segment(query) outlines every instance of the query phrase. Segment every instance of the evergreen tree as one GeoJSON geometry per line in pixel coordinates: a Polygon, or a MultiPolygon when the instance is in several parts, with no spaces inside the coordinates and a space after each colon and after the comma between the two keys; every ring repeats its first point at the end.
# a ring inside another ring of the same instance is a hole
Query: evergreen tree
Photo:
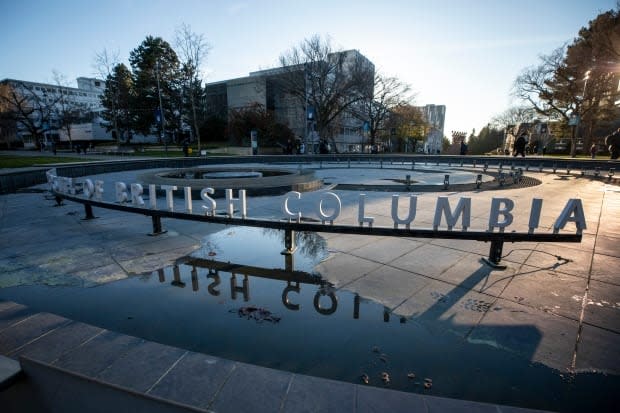
{"type": "Polygon", "coordinates": [[[112,131],[114,139],[120,142],[129,142],[132,134],[132,115],[131,106],[134,92],[132,75],[129,69],[123,64],[118,64],[113,69],[111,74],[107,76],[104,92],[101,99],[103,105],[105,109],[102,115],[103,119],[107,121],[107,130],[112,131]]]}
{"type": "Polygon", "coordinates": [[[131,51],[129,59],[132,68],[134,88],[135,92],[133,96],[132,111],[133,129],[137,132],[145,135],[152,133],[154,129],[158,129],[161,137],[166,138],[166,142],[170,141],[169,136],[174,136],[179,129],[179,115],[181,108],[180,92],[181,88],[181,77],[178,58],[175,52],[168,43],[159,37],[147,36],[140,46],[131,51]],[[160,109],[162,118],[158,122],[156,116],[160,109]]]}

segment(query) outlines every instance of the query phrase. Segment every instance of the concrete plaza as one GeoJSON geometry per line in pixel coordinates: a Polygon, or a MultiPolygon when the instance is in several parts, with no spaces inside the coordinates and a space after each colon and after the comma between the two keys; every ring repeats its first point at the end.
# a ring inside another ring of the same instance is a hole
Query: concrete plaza
{"type": "MultiPolygon", "coordinates": [[[[40,387],[61,378],[106,400],[131,405],[129,398],[147,396],[150,411],[175,411],[185,409],[240,411],[258,402],[263,411],[339,410],[346,411],[517,411],[521,409],[399,392],[274,371],[163,346],[33,310],[19,301],[15,286],[28,285],[64,285],[67,274],[86,288],[159,269],[199,248],[205,235],[222,227],[164,218],[165,235],[146,237],[151,225],[147,217],[96,208],[97,220],[83,221],[83,206],[70,202],[58,207],[42,185],[31,190],[0,196],[0,301],[0,343],[0,353],[16,360],[19,355],[34,384],[22,383],[0,393],[0,400],[17,409],[11,400],[23,401],[27,392],[39,389],[38,398],[31,400],[32,406],[66,397],[60,389],[56,397],[40,387]],[[137,375],[126,354],[159,355],[159,361],[137,375]],[[249,379],[250,370],[255,377],[266,377],[263,385],[249,379]],[[235,399],[236,388],[247,389],[246,396],[235,399]],[[216,367],[201,369],[207,359],[216,367]]],[[[541,185],[515,189],[454,192],[449,189],[418,193],[417,213],[413,228],[431,228],[437,196],[448,196],[454,205],[459,197],[472,198],[472,230],[486,230],[492,197],[506,197],[515,201],[514,223],[507,229],[526,233],[532,198],[544,199],[539,232],[549,232],[569,198],[582,199],[587,225],[581,243],[506,243],[503,251],[505,270],[494,270],[480,260],[489,253],[489,244],[478,241],[376,237],[322,233],[331,255],[315,269],[338,289],[347,290],[386,307],[393,315],[428,325],[440,334],[456,335],[467,343],[499,349],[567,375],[593,373],[609,376],[616,384],[620,369],[620,187],[614,182],[573,173],[525,172],[541,181],[541,185]]],[[[347,168],[317,167],[316,174],[331,184],[380,185],[382,179],[395,179],[411,172],[366,166],[347,168]]],[[[366,215],[374,217],[376,226],[391,226],[391,192],[366,192],[366,215]]],[[[257,218],[283,219],[281,195],[248,198],[248,215],[257,218]]],[[[359,191],[347,191],[331,188],[343,201],[339,224],[357,225],[359,191]]],[[[295,207],[308,212],[308,218],[318,218],[312,211],[325,190],[304,193],[295,207]]],[[[109,182],[137,182],[140,170],[91,177],[109,182]]],[[[105,195],[112,201],[112,185],[105,195]]],[[[574,232],[574,225],[569,223],[566,230],[574,232]]],[[[179,211],[184,201],[177,199],[179,211]]],[[[610,392],[610,400],[619,398],[610,392]]]]}

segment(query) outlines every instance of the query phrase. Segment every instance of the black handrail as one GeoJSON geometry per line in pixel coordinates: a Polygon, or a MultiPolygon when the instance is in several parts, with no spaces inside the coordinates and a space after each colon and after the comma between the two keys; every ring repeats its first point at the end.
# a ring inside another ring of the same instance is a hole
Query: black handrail
{"type": "Polygon", "coordinates": [[[509,232],[440,230],[413,228],[372,226],[355,226],[335,224],[325,224],[284,220],[275,221],[266,219],[234,217],[218,215],[201,215],[192,213],[153,209],[130,205],[113,203],[85,198],[56,191],[51,191],[60,205],[62,199],[83,204],[85,208],[86,219],[95,218],[92,211],[92,207],[97,207],[126,212],[141,214],[152,218],[153,229],[152,236],[164,233],[161,223],[161,218],[170,218],[217,224],[269,228],[285,231],[285,251],[291,253],[295,250],[293,231],[335,233],[357,235],[447,239],[459,239],[491,242],[489,258],[484,260],[495,268],[505,268],[500,262],[504,242],[568,242],[579,243],[582,239],[582,233],[537,233],[509,232]]]}

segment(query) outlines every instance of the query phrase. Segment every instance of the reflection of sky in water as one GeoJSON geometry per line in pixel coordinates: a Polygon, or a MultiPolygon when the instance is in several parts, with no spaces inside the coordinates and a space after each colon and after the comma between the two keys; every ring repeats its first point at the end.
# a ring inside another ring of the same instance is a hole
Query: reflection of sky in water
{"type": "MultiPolygon", "coordinates": [[[[209,235],[203,239],[201,248],[191,255],[193,256],[269,268],[285,268],[284,256],[279,254],[284,248],[284,231],[249,227],[230,227],[216,233],[209,235]]],[[[325,241],[315,233],[296,233],[296,240],[298,248],[294,255],[294,269],[303,271],[311,272],[316,264],[326,257],[325,241]]]]}

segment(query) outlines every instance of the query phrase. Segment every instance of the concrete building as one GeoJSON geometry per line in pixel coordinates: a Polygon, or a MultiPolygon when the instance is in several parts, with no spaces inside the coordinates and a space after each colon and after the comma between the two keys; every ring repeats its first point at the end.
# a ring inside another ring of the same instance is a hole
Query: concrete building
{"type": "Polygon", "coordinates": [[[444,126],[445,122],[446,106],[444,105],[428,104],[420,108],[424,114],[429,125],[429,129],[424,144],[424,152],[428,154],[433,154],[440,153],[442,149],[442,142],[444,135],[444,126]]]}
{"type": "MultiPolygon", "coordinates": [[[[24,106],[35,109],[31,115],[34,123],[43,130],[43,143],[48,144],[53,141],[57,143],[65,143],[70,141],[66,131],[60,127],[58,119],[59,113],[65,110],[73,110],[78,111],[82,121],[71,125],[71,140],[79,142],[109,141],[113,138],[102,125],[103,121],[99,115],[103,109],[100,98],[105,88],[105,82],[94,78],[78,77],[77,82],[77,88],[52,84],[10,79],[3,79],[0,83],[14,90],[23,100],[24,106]]],[[[11,138],[24,142],[24,148],[34,148],[37,144],[37,138],[25,127],[17,123],[13,132],[16,135],[11,138]]]]}
{"type": "MultiPolygon", "coordinates": [[[[315,129],[315,123],[312,118],[312,110],[307,103],[303,104],[299,99],[288,93],[283,86],[282,78],[290,74],[292,68],[288,68],[276,68],[251,72],[248,77],[233,79],[212,83],[206,85],[207,105],[208,110],[226,118],[230,110],[238,109],[258,104],[273,112],[276,121],[288,126],[300,142],[303,142],[308,152],[318,152],[319,142],[322,138],[315,129]]],[[[368,139],[364,130],[364,122],[349,111],[344,113],[331,123],[331,142],[337,146],[331,149],[341,152],[356,152],[363,151],[368,139]]],[[[353,61],[358,58],[374,72],[374,65],[356,50],[350,50],[337,53],[344,54],[345,61],[353,61]]],[[[303,74],[304,67],[300,66],[298,70],[303,74]]]]}

